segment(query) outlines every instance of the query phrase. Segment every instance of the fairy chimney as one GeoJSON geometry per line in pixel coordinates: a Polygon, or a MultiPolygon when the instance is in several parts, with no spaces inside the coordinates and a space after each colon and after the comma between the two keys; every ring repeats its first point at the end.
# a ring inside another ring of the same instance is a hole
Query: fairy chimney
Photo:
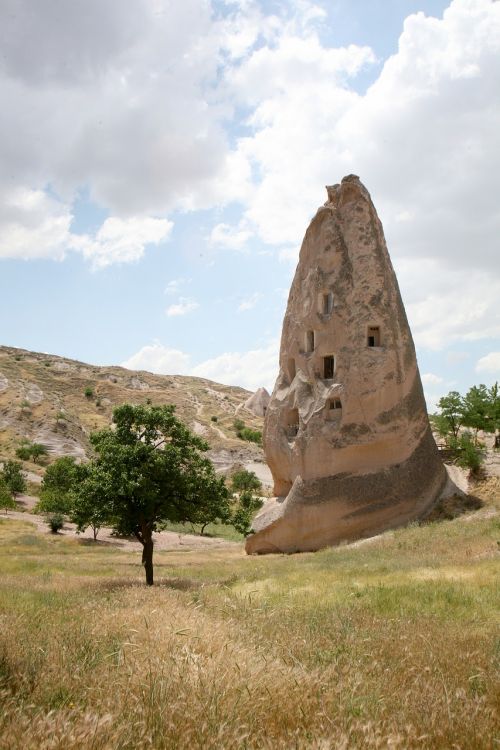
{"type": "Polygon", "coordinates": [[[246,541],[247,553],[310,551],[373,534],[420,517],[436,502],[446,482],[446,473],[431,434],[412,337],[386,245],[382,226],[369,194],[357,176],[349,175],[339,184],[327,188],[328,200],[317,212],[307,229],[290,293],[282,331],[279,375],[266,412],[264,438],[266,458],[273,475],[275,498],[267,502],[254,521],[253,533],[246,541]]]}

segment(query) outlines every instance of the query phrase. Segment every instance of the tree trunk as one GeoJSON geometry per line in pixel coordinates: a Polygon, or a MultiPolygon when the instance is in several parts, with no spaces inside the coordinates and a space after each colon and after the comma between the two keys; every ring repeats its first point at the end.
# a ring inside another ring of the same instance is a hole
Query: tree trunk
{"type": "Polygon", "coordinates": [[[145,569],[146,581],[147,585],[153,585],[154,581],[153,576],[153,546],[152,531],[148,524],[143,525],[141,532],[143,540],[142,562],[145,569]]]}

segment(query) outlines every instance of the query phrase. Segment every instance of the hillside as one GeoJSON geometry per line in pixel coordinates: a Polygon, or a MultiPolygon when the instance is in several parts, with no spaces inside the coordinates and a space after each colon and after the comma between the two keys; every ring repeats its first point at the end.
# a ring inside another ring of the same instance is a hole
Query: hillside
{"type": "MultiPolygon", "coordinates": [[[[186,376],[167,376],[129,370],[116,366],[96,366],[57,356],[0,346],[0,460],[15,457],[15,451],[24,439],[47,445],[50,458],[68,454],[82,459],[88,450],[90,432],[109,425],[114,407],[125,402],[134,403],[175,404],[178,416],[196,433],[205,438],[211,447],[210,456],[219,470],[226,471],[234,464],[240,463],[251,467],[265,479],[267,467],[263,463],[263,452],[259,446],[238,439],[233,425],[236,411],[252,394],[243,388],[221,385],[208,380],[186,376]]],[[[264,420],[241,407],[236,415],[250,427],[261,430],[264,420]]],[[[31,463],[25,467],[37,471],[37,466],[31,463]]]]}

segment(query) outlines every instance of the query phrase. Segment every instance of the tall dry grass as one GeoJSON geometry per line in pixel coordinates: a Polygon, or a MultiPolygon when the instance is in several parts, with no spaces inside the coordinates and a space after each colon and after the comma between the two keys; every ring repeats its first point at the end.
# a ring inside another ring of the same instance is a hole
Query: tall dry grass
{"type": "Polygon", "coordinates": [[[0,526],[0,748],[298,748],[496,748],[498,744],[498,674],[500,647],[498,624],[498,543],[500,530],[495,502],[478,513],[449,522],[401,530],[356,548],[346,547],[317,554],[285,557],[247,558],[238,550],[157,554],[160,584],[152,590],[143,587],[138,557],[109,547],[33,535],[28,525],[6,520],[0,526]]]}

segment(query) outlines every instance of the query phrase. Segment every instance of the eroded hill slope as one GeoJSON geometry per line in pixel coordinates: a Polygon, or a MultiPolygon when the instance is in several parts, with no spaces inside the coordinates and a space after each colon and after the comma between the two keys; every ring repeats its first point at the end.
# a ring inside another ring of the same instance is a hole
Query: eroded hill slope
{"type": "MultiPolygon", "coordinates": [[[[24,439],[46,445],[51,456],[70,455],[83,458],[88,450],[90,432],[109,425],[114,407],[125,402],[132,403],[175,404],[178,416],[196,433],[205,438],[211,447],[210,456],[218,468],[225,470],[238,463],[258,467],[263,463],[263,452],[259,446],[238,439],[233,425],[236,410],[252,394],[243,388],[228,386],[195,377],[157,375],[142,371],[133,371],[117,366],[96,366],[60,357],[0,345],[0,459],[13,458],[17,449],[24,439]]],[[[250,427],[261,430],[263,420],[244,409],[237,414],[250,427]]]]}

